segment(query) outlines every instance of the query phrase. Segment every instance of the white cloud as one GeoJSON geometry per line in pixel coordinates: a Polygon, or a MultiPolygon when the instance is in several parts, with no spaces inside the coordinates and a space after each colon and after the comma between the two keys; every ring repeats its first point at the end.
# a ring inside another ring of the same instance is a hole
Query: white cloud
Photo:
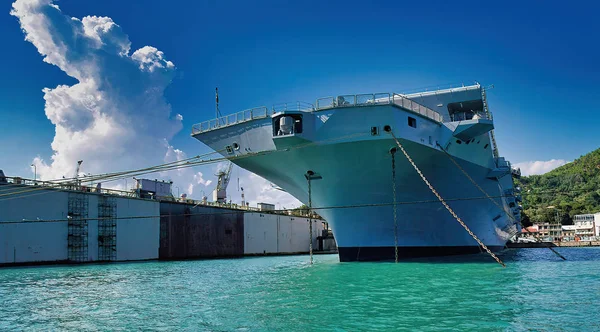
{"type": "Polygon", "coordinates": [[[201,184],[205,186],[209,186],[212,182],[212,180],[205,180],[203,177],[203,173],[201,172],[197,172],[197,173],[193,175],[194,182],[198,183],[196,184],[201,184]]]}
{"type": "MultiPolygon", "coordinates": [[[[239,168],[240,187],[243,187],[246,201],[250,202],[250,205],[256,207],[256,204],[262,202],[274,204],[279,203],[277,208],[292,208],[299,207],[302,203],[286,192],[273,188],[270,182],[255,174],[239,168]]],[[[241,193],[237,193],[232,197],[240,197],[241,193]]],[[[234,202],[240,200],[240,198],[233,198],[234,202]]],[[[237,188],[231,188],[235,191],[237,188]]]]}
{"type": "MultiPolygon", "coordinates": [[[[52,88],[44,88],[45,114],[56,129],[52,145],[53,154],[49,162],[37,156],[33,161],[37,168],[38,177],[45,180],[72,177],[78,160],[84,160],[81,172],[96,174],[115,171],[132,170],[168,162],[184,160],[188,158],[185,152],[170,145],[170,139],[182,129],[183,115],[172,113],[171,107],[163,95],[174,76],[176,68],[163,52],[152,46],[145,46],[131,53],[131,42],[120,26],[109,17],[87,16],[81,19],[65,15],[52,0],[18,0],[13,3],[11,14],[18,18],[26,40],[33,44],[46,62],[57,67],[78,81],[75,85],[62,85],[52,88]]],[[[247,171],[238,170],[228,189],[230,198],[235,202],[241,202],[241,192],[237,192],[237,176],[245,190],[246,199],[255,207],[257,202],[279,203],[281,207],[299,206],[300,202],[287,193],[272,188],[269,182],[247,171]]],[[[211,174],[209,179],[200,171],[189,168],[159,173],[160,178],[174,181],[173,190],[200,198],[202,190],[210,199],[216,178],[211,174]]],[[[102,185],[108,187],[125,188],[125,180],[102,185]]],[[[227,167],[227,162],[212,166],[213,174],[227,167]]],[[[127,186],[132,187],[131,179],[127,186]]]]}
{"type": "MultiPolygon", "coordinates": [[[[185,153],[168,144],[172,137],[182,129],[182,114],[172,114],[171,107],[163,95],[175,74],[175,65],[167,60],[163,52],[152,46],[145,46],[130,54],[130,39],[110,17],[87,16],[81,19],[67,16],[50,0],[16,0],[12,6],[11,15],[17,17],[26,39],[33,44],[46,62],[56,66],[79,82],[71,86],[61,85],[54,88],[44,88],[45,114],[55,128],[55,135],[51,146],[54,154],[48,162],[39,157],[33,158],[39,177],[46,180],[73,176],[77,160],[84,160],[81,172],[95,174],[115,171],[130,170],[187,158],[185,153]]],[[[195,185],[210,186],[211,180],[198,179],[192,168],[160,173],[162,178],[172,178],[175,186],[193,191],[195,185]]],[[[124,186],[116,183],[112,186],[124,186]]]]}
{"type": "Polygon", "coordinates": [[[540,175],[548,172],[556,168],[566,164],[568,161],[561,159],[553,159],[546,161],[530,161],[513,164],[513,168],[521,168],[521,174],[526,176],[533,175],[540,175]]]}

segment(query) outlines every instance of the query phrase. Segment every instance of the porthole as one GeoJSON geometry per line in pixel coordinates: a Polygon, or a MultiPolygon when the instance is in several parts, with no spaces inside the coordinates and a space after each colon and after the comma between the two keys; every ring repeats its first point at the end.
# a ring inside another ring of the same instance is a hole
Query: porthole
{"type": "Polygon", "coordinates": [[[234,142],[232,145],[233,149],[235,150],[239,150],[240,148],[239,144],[234,142]]]}
{"type": "Polygon", "coordinates": [[[458,144],[462,144],[462,141],[460,140],[456,140],[457,145],[458,144]]]}
{"type": "Polygon", "coordinates": [[[490,144],[486,144],[484,147],[484,149],[488,149],[487,148],[489,145],[490,144]]]}

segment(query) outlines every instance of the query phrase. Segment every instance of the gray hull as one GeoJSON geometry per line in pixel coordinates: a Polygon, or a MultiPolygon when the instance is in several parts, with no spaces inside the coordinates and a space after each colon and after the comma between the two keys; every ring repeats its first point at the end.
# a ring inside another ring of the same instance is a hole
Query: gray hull
{"type": "MultiPolygon", "coordinates": [[[[222,154],[231,157],[234,163],[276,184],[304,203],[308,204],[308,185],[305,175],[309,170],[315,172],[320,179],[312,181],[312,204],[316,212],[325,218],[331,227],[339,247],[341,261],[394,259],[394,242],[392,163],[390,149],[397,146],[391,136],[382,130],[388,124],[423,173],[456,213],[482,242],[493,249],[502,249],[510,237],[520,230],[517,220],[508,216],[517,214],[510,168],[500,165],[503,160],[494,157],[489,129],[493,127],[490,120],[444,121],[441,115],[431,116],[431,109],[420,114],[395,102],[390,105],[335,108],[321,111],[277,113],[258,119],[196,134],[194,136],[217,151],[229,146],[239,147],[222,154]],[[302,133],[279,135],[276,127],[278,118],[287,114],[303,121],[302,133]],[[497,205],[490,201],[452,162],[441,146],[449,153],[484,191],[495,199],[497,205]]],[[[417,257],[450,255],[480,252],[478,244],[441,204],[399,150],[396,154],[397,237],[400,257],[417,257]]],[[[475,98],[470,95],[451,94],[446,95],[446,103],[458,98],[475,98]]],[[[435,101],[443,100],[443,96],[436,95],[435,101]]],[[[468,94],[482,91],[468,90],[468,94]]]]}

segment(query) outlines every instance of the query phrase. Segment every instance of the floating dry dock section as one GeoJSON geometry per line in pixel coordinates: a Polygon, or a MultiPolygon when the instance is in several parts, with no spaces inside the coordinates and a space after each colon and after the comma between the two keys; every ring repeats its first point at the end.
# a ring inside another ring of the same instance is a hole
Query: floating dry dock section
{"type": "MultiPolygon", "coordinates": [[[[235,257],[249,255],[288,254],[307,253],[309,244],[308,218],[231,209],[183,203],[162,201],[161,205],[160,238],[160,259],[235,257]]],[[[323,230],[323,221],[313,219],[313,248],[323,248],[318,240],[323,230]]]]}
{"type": "MultiPolygon", "coordinates": [[[[14,194],[0,198],[0,265],[13,265],[55,263],[69,263],[166,259],[235,257],[251,255],[307,253],[309,244],[308,219],[297,217],[170,201],[139,198],[128,192],[78,187],[53,188],[29,185],[21,179],[16,184],[11,177],[7,182],[0,185],[0,192],[14,194]]],[[[318,238],[322,234],[323,224],[321,220],[314,220],[312,239],[314,248],[319,248],[318,238]]]]}

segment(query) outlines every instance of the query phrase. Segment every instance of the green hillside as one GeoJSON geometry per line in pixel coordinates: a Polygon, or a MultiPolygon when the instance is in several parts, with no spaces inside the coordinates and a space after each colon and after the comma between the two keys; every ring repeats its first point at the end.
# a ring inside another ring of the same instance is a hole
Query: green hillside
{"type": "Polygon", "coordinates": [[[600,148],[581,157],[574,161],[543,175],[535,175],[521,178],[515,182],[522,188],[524,215],[524,221],[528,218],[532,222],[556,221],[557,217],[563,224],[572,224],[572,215],[579,214],[600,212],[600,148]]]}

